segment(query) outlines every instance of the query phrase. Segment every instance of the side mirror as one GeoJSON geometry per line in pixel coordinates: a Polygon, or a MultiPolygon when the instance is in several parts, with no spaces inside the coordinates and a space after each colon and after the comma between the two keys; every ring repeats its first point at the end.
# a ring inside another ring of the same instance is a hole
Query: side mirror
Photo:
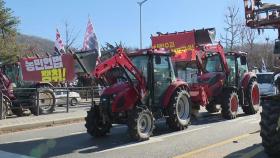
{"type": "Polygon", "coordinates": [[[276,40],[275,43],[274,50],[274,54],[280,54],[280,40],[276,40]]]}
{"type": "Polygon", "coordinates": [[[245,56],[241,56],[241,65],[246,65],[247,64],[247,60],[245,56]]]}
{"type": "Polygon", "coordinates": [[[159,56],[155,56],[155,64],[159,65],[160,63],[161,65],[161,57],[159,56]]]}

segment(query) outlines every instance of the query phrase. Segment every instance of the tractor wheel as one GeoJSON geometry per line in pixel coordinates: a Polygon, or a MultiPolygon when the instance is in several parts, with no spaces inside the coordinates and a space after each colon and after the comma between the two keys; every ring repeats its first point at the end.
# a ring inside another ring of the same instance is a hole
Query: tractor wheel
{"type": "Polygon", "coordinates": [[[272,157],[280,157],[280,110],[279,101],[274,101],[270,100],[272,101],[265,101],[263,105],[262,104],[263,109],[261,113],[261,120],[260,124],[261,128],[260,136],[262,137],[262,144],[267,154],[272,157]]]}
{"type": "MultiPolygon", "coordinates": [[[[50,89],[42,89],[40,90],[39,91],[39,114],[49,114],[53,112],[55,107],[55,97],[54,92],[50,89]]],[[[31,113],[35,115],[38,115],[36,101],[37,103],[37,96],[35,92],[34,95],[30,97],[32,98],[31,102],[32,102],[34,107],[30,108],[31,113]]]]}
{"type": "Polygon", "coordinates": [[[137,106],[129,113],[128,120],[128,130],[130,135],[133,140],[140,141],[148,140],[149,138],[152,134],[154,127],[154,120],[153,116],[151,112],[148,108],[144,107],[137,106]]]}
{"type": "Polygon", "coordinates": [[[189,126],[191,115],[191,110],[192,108],[190,99],[187,91],[183,90],[177,90],[172,97],[169,105],[167,109],[168,119],[167,117],[166,123],[168,124],[169,128],[176,131],[181,130],[183,130],[189,126]]]}
{"type": "Polygon", "coordinates": [[[243,112],[248,115],[251,115],[257,113],[259,109],[260,103],[260,93],[258,85],[259,84],[255,81],[257,80],[254,80],[250,81],[250,82],[248,86],[248,90],[247,95],[248,105],[246,106],[242,106],[243,112]]]}
{"type": "Polygon", "coordinates": [[[106,136],[107,133],[109,133],[112,126],[113,125],[109,122],[104,123],[102,117],[100,116],[100,112],[98,106],[95,106],[91,108],[90,111],[87,111],[87,115],[85,119],[86,123],[85,124],[86,130],[87,128],[87,133],[94,137],[99,138],[97,137],[102,137],[106,136]]]}
{"type": "Polygon", "coordinates": [[[3,97],[3,101],[2,104],[3,102],[2,107],[3,105],[2,109],[2,113],[0,119],[0,120],[5,119],[6,119],[7,114],[8,114],[9,105],[9,101],[4,95],[3,97]]]}
{"type": "Polygon", "coordinates": [[[217,104],[213,103],[215,102],[211,102],[207,105],[205,106],[207,107],[205,107],[209,114],[210,113],[216,113],[220,111],[220,108],[217,108],[217,104]]]}
{"type": "Polygon", "coordinates": [[[229,91],[228,93],[227,91],[224,97],[224,100],[222,104],[222,117],[226,119],[235,119],[237,115],[238,111],[239,101],[237,93],[234,91],[229,91]]]}

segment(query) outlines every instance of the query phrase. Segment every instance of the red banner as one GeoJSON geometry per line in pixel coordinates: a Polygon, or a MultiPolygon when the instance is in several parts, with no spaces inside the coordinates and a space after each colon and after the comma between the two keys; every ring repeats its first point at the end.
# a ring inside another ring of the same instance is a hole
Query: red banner
{"type": "Polygon", "coordinates": [[[152,37],[152,47],[155,48],[163,48],[171,50],[173,52],[175,52],[175,57],[174,55],[173,60],[178,61],[184,61],[195,60],[195,54],[193,53],[195,48],[195,35],[194,31],[190,31],[192,32],[182,32],[178,33],[170,34],[155,36],[152,37]]]}
{"type": "Polygon", "coordinates": [[[74,60],[72,55],[70,54],[62,54],[64,55],[46,57],[44,58],[21,58],[20,61],[21,66],[22,70],[23,80],[28,81],[49,82],[56,82],[71,81],[73,80],[75,75],[74,72],[74,60]]]}

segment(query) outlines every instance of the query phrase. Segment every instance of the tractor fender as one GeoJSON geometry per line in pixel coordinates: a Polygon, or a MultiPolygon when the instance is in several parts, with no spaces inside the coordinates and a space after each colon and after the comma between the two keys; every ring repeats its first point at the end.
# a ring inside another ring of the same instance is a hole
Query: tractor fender
{"type": "Polygon", "coordinates": [[[255,78],[256,80],[257,77],[255,73],[251,72],[247,72],[246,74],[245,72],[243,79],[241,80],[241,84],[244,90],[244,92],[246,92],[248,88],[249,83],[251,80],[251,79],[255,78]]]}
{"type": "MultiPolygon", "coordinates": [[[[182,88],[187,90],[188,93],[189,91],[189,87],[187,83],[181,80],[177,80],[173,82],[172,82],[170,86],[167,89],[164,95],[162,103],[162,104],[165,109],[168,105],[173,94],[178,88],[182,88]]],[[[190,97],[189,95],[188,97],[190,97]]]]}

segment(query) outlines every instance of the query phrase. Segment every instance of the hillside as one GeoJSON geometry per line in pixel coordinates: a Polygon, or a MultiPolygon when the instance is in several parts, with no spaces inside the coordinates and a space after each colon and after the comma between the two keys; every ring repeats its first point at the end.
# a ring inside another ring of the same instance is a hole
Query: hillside
{"type": "Polygon", "coordinates": [[[31,52],[36,53],[40,55],[45,55],[46,52],[50,53],[50,54],[54,52],[54,42],[50,40],[35,36],[26,35],[22,34],[18,34],[17,37],[17,43],[23,46],[23,50],[22,55],[26,55],[27,54],[31,55],[33,53],[31,52]]]}

